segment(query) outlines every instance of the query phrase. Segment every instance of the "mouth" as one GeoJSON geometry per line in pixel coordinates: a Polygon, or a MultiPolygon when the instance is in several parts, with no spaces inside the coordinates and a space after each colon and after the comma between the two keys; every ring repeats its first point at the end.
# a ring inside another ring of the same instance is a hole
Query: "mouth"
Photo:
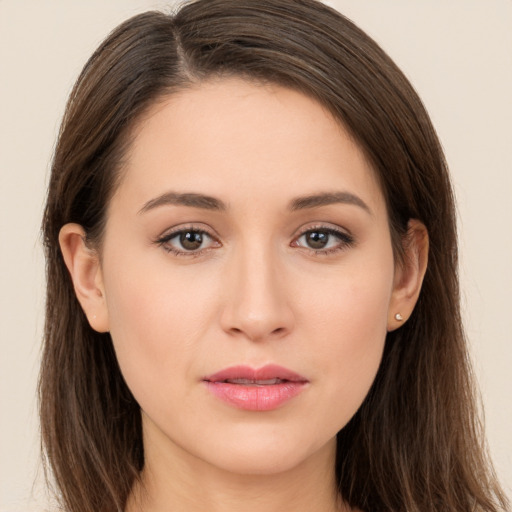
{"type": "Polygon", "coordinates": [[[279,408],[298,395],[306,388],[309,382],[305,377],[283,367],[275,365],[267,365],[261,368],[256,369],[246,366],[235,366],[220,371],[203,379],[208,390],[215,396],[227,404],[236,408],[251,411],[269,411],[279,408]]]}
{"type": "Polygon", "coordinates": [[[233,379],[227,379],[220,381],[215,382],[219,382],[235,384],[250,386],[262,386],[279,384],[284,382],[288,382],[290,381],[278,378],[262,380],[258,380],[241,378],[237,378],[233,379]]]}

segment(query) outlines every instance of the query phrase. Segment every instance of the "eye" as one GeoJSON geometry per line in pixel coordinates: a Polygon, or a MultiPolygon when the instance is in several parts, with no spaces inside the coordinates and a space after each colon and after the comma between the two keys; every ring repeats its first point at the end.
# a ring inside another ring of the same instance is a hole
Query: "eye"
{"type": "Polygon", "coordinates": [[[307,248],[312,250],[316,253],[330,253],[338,251],[353,245],[354,241],[352,236],[340,230],[326,227],[322,227],[320,228],[310,229],[301,234],[292,244],[294,246],[307,248]]]}
{"type": "Polygon", "coordinates": [[[182,229],[165,235],[157,240],[157,243],[161,245],[166,251],[179,255],[197,254],[203,251],[211,248],[220,246],[220,243],[205,231],[203,230],[189,228],[187,229],[182,229]]]}

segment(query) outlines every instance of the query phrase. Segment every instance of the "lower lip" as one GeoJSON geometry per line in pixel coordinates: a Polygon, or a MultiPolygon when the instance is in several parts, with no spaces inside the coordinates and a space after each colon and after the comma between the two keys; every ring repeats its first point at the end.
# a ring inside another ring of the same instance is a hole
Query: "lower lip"
{"type": "Polygon", "coordinates": [[[237,408],[252,411],[270,411],[278,408],[302,392],[308,383],[290,381],[269,385],[244,385],[221,382],[213,382],[205,381],[207,387],[210,392],[223,401],[237,408]]]}

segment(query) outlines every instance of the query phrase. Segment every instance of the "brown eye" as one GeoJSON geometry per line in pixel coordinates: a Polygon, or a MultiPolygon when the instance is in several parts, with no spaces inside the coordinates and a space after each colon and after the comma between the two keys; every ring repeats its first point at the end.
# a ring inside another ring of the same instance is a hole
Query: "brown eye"
{"type": "Polygon", "coordinates": [[[329,240],[330,234],[322,231],[311,231],[304,234],[306,243],[310,248],[315,249],[323,249],[328,244],[329,240]]]}
{"type": "Polygon", "coordinates": [[[196,231],[187,231],[179,234],[179,240],[182,248],[188,251],[192,251],[196,250],[200,248],[203,242],[203,233],[196,231]]]}
{"type": "Polygon", "coordinates": [[[293,242],[291,246],[306,248],[321,254],[327,254],[353,246],[354,240],[352,236],[343,231],[327,227],[325,228],[317,228],[306,231],[293,242]]]}
{"type": "Polygon", "coordinates": [[[167,251],[179,255],[197,255],[208,249],[221,246],[220,242],[214,238],[205,231],[198,229],[190,229],[185,229],[168,234],[157,240],[157,243],[167,251]]]}

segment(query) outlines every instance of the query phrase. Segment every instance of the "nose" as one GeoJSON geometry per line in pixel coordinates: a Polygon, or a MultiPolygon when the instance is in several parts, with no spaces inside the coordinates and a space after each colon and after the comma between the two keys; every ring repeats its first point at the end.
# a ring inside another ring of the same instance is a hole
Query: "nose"
{"type": "Polygon", "coordinates": [[[225,298],[223,310],[221,314],[221,327],[231,335],[247,339],[251,341],[262,341],[281,338],[293,331],[294,317],[290,302],[291,297],[287,288],[287,281],[283,266],[283,262],[268,248],[262,249],[242,251],[234,257],[229,266],[229,274],[223,294],[225,298]]]}

